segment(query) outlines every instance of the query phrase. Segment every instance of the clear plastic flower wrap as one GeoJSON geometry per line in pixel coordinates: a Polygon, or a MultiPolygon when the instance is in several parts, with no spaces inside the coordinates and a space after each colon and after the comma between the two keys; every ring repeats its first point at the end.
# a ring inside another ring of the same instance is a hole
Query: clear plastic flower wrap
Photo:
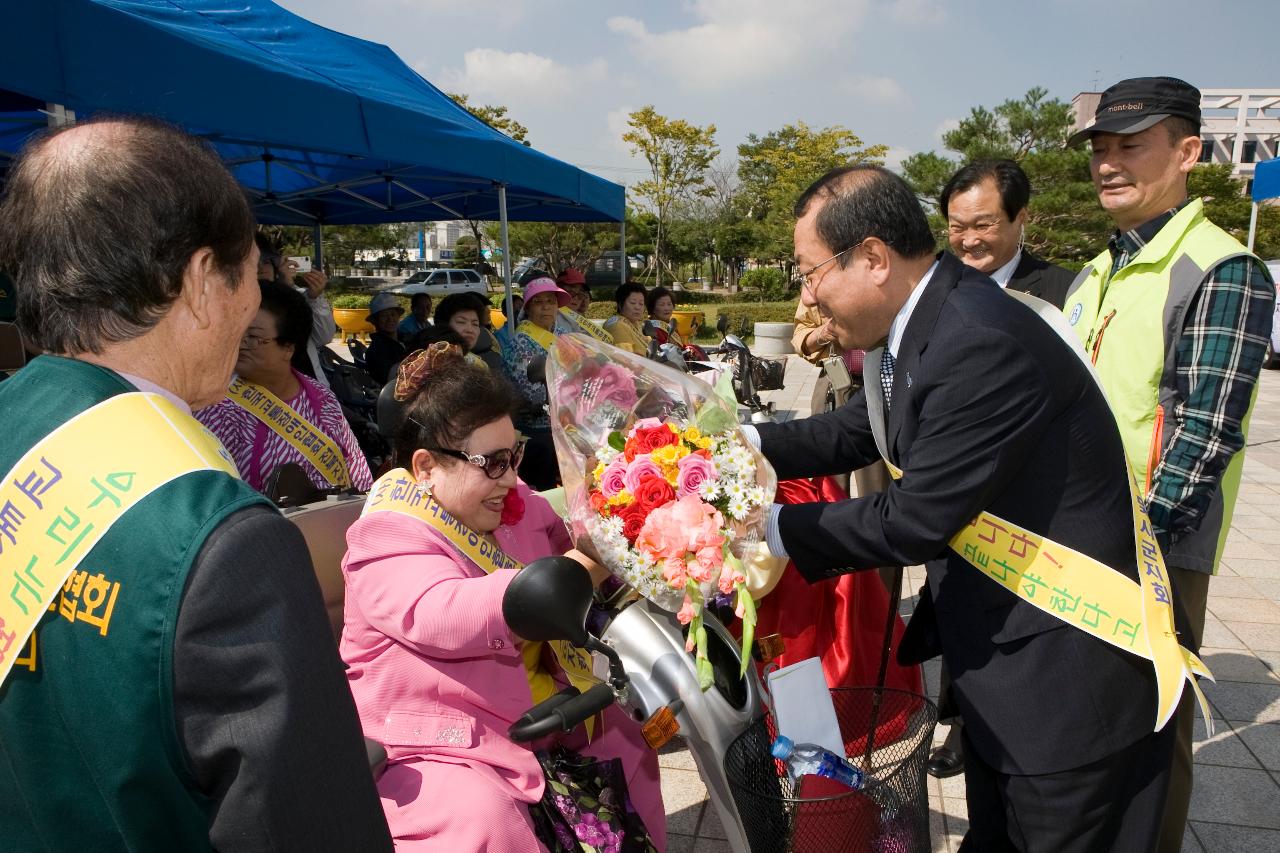
{"type": "MultiPolygon", "coordinates": [[[[716,595],[732,597],[743,624],[743,647],[750,649],[756,610],[744,583],[743,560],[750,560],[764,536],[765,512],[774,497],[776,478],[770,466],[741,433],[735,406],[700,379],[584,335],[558,336],[547,359],[550,415],[573,538],[589,537],[605,567],[642,595],[689,625],[689,650],[697,649],[698,669],[705,690],[712,674],[705,656],[704,603],[716,595]]],[[[751,654],[743,653],[744,668],[751,654]]]]}

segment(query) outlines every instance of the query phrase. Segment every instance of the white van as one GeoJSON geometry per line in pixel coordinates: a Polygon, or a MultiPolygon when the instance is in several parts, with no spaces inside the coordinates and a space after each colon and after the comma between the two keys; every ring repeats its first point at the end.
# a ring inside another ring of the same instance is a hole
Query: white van
{"type": "Polygon", "coordinates": [[[473,292],[487,297],[489,288],[487,280],[474,269],[435,269],[417,272],[411,276],[399,287],[392,289],[394,293],[409,296],[420,293],[426,293],[437,299],[451,294],[473,292]]]}

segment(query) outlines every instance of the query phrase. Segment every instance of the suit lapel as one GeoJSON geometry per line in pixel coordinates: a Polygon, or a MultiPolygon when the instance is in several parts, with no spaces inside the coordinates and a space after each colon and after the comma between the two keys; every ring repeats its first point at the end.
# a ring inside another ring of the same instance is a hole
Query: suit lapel
{"type": "Polygon", "coordinates": [[[940,253],[937,268],[909,318],[899,349],[894,372],[891,405],[887,420],[887,444],[891,453],[895,447],[914,382],[911,375],[918,372],[920,357],[926,348],[935,327],[942,307],[966,268],[958,259],[948,253],[940,253]]]}
{"type": "Polygon", "coordinates": [[[1041,266],[1036,258],[1024,249],[1018,265],[1010,279],[1008,287],[1021,292],[1036,294],[1034,289],[1038,284],[1041,277],[1041,266]]]}

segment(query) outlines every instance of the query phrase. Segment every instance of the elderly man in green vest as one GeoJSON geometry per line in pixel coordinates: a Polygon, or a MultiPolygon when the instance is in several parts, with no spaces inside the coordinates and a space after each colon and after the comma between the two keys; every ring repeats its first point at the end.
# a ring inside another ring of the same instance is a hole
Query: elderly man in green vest
{"type": "MultiPolygon", "coordinates": [[[[1092,150],[1091,169],[1100,202],[1117,226],[1107,248],[1079,274],[1067,296],[1064,312],[1093,360],[1119,424],[1130,464],[1147,500],[1149,514],[1192,635],[1182,643],[1195,650],[1202,640],[1209,577],[1216,572],[1230,524],[1240,481],[1248,424],[1272,323],[1275,288],[1264,265],[1239,242],[1206,218],[1201,199],[1188,200],[1186,178],[1200,158],[1200,92],[1180,79],[1159,77],[1122,80],[1103,93],[1095,118],[1069,141],[1073,145],[1087,139],[1092,150]]],[[[1180,851],[1191,791],[1193,708],[1186,700],[1178,710],[1179,742],[1160,843],[1161,851],[1180,851]]]]}
{"type": "Polygon", "coordinates": [[[258,307],[253,219],[244,194],[210,148],[174,128],[147,120],[110,119],[62,129],[34,140],[11,167],[0,211],[0,264],[16,283],[18,324],[46,352],[0,386],[0,580],[0,834],[5,850],[260,851],[390,851],[392,846],[305,543],[294,527],[239,478],[224,449],[190,414],[224,396],[241,339],[258,307]]]}

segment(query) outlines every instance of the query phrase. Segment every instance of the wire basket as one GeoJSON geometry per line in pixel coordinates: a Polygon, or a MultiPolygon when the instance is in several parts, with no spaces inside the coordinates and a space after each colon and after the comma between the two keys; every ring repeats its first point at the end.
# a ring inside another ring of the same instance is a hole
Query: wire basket
{"type": "Polygon", "coordinates": [[[862,687],[833,689],[831,693],[846,752],[868,775],[866,786],[855,791],[820,777],[804,776],[794,785],[782,763],[771,756],[770,747],[777,733],[771,716],[761,717],[731,743],[725,756],[725,771],[752,853],[927,853],[931,850],[928,799],[925,771],[938,709],[927,697],[911,692],[884,688],[862,687]],[[869,763],[864,760],[875,720],[869,763]]]}

